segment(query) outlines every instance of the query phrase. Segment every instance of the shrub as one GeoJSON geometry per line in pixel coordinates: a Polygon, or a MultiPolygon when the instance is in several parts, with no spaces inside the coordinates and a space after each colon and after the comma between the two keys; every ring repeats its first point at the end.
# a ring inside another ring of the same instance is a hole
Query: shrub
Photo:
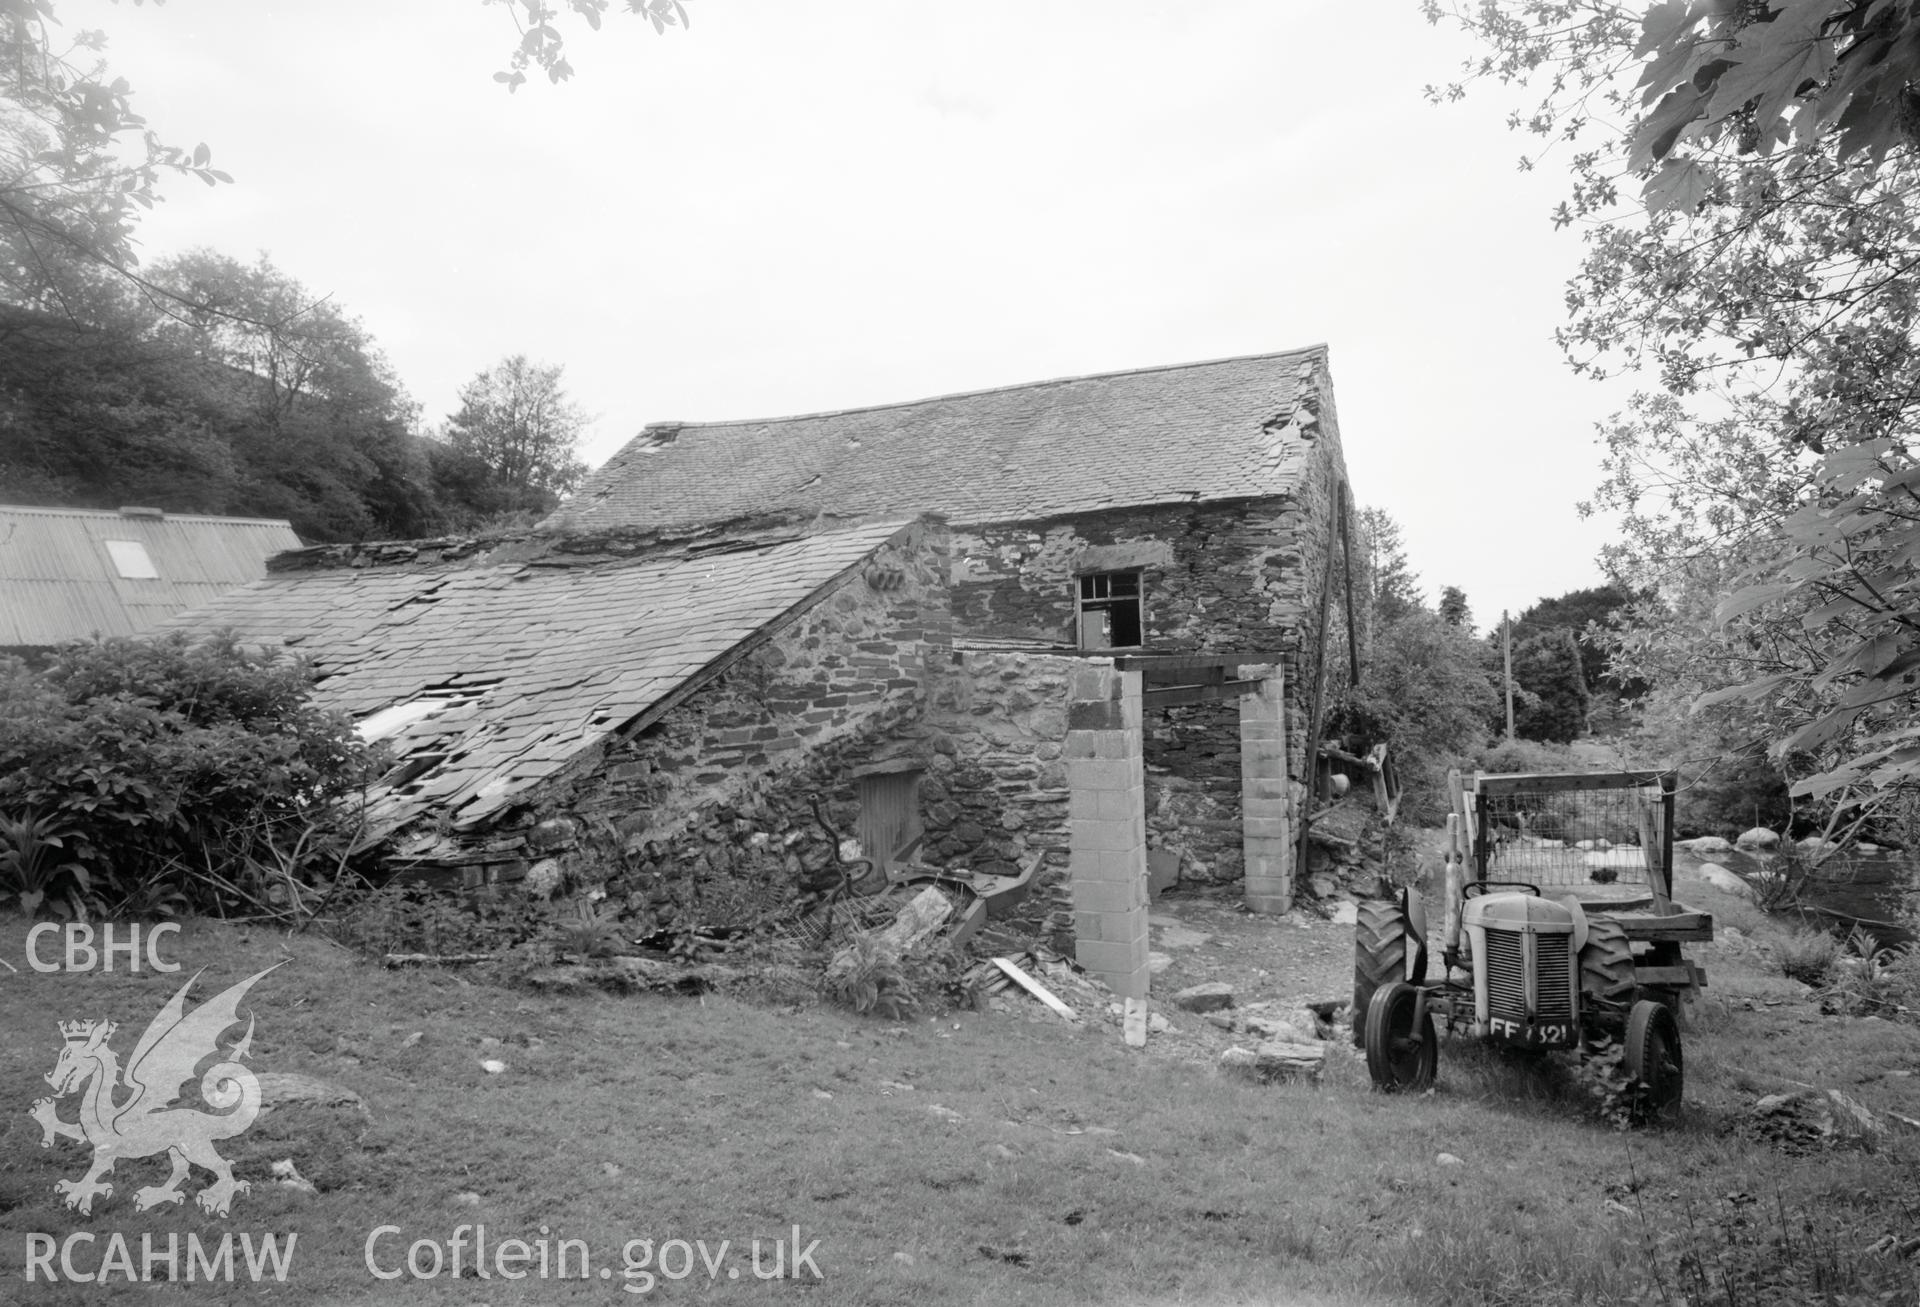
{"type": "Polygon", "coordinates": [[[1588,770],[1567,745],[1526,739],[1498,740],[1477,750],[1474,760],[1480,770],[1492,773],[1550,773],[1588,770]]]}
{"type": "MultiPolygon", "coordinates": [[[[288,860],[339,865],[326,855],[352,847],[353,815],[342,803],[363,781],[370,758],[345,717],[313,707],[309,666],[274,652],[244,649],[227,632],[199,640],[179,632],[152,640],[115,639],[67,646],[37,673],[15,659],[0,665],[0,815],[54,830],[88,908],[121,911],[136,897],[149,905],[183,899],[204,909],[285,900],[288,860]]],[[[23,846],[17,836],[6,841],[16,862],[23,846]]]]}
{"type": "Polygon", "coordinates": [[[1774,961],[1784,975],[1815,987],[1825,984],[1831,975],[1842,951],[1840,941],[1828,932],[1804,928],[1792,928],[1773,945],[1774,961]]]}

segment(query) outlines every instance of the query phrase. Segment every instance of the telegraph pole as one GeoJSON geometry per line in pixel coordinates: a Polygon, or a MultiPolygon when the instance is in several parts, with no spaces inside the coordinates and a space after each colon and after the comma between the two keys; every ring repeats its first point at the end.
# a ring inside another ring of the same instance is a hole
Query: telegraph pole
{"type": "Polygon", "coordinates": [[[1506,722],[1506,738],[1510,743],[1515,737],[1513,690],[1511,633],[1511,625],[1507,610],[1503,610],[1502,619],[1506,722]]]}

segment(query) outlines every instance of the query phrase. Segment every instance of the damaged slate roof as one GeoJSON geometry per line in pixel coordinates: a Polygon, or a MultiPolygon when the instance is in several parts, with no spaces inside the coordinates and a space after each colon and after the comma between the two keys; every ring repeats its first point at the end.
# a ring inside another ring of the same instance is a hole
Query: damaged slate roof
{"type": "Polygon", "coordinates": [[[794,509],[852,519],[939,511],[957,525],[1031,520],[1120,506],[1262,497],[1289,493],[1305,465],[1304,453],[1331,398],[1325,345],[1289,352],[1055,380],[868,408],[754,421],[652,425],[624,446],[550,521],[575,528],[667,528],[723,518],[754,508],[794,509]]]}
{"type": "Polygon", "coordinates": [[[693,542],[628,558],[499,548],[435,563],[432,547],[374,546],[353,566],[284,573],[237,591],[173,624],[234,628],[245,641],[288,646],[316,662],[320,706],[348,712],[370,738],[386,739],[401,761],[370,797],[369,822],[374,838],[384,838],[428,811],[457,830],[479,827],[611,733],[727,666],[730,654],[908,527],[897,520],[826,534],[693,542]]]}
{"type": "Polygon", "coordinates": [[[129,508],[113,511],[0,505],[0,649],[45,647],[93,636],[123,636],[151,628],[165,618],[265,576],[267,558],[301,544],[287,521],[170,514],[154,508],[129,508]]]}

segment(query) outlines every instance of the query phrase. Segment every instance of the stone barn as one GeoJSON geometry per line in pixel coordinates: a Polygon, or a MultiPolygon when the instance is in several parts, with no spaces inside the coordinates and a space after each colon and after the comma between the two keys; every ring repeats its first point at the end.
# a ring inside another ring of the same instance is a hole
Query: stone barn
{"type": "MultiPolygon", "coordinates": [[[[1241,884],[1256,911],[1287,909],[1323,661],[1358,662],[1353,559],[1364,556],[1346,477],[1326,347],[1318,346],[1282,353],[1062,379],[881,406],[754,421],[652,424],[600,469],[549,525],[561,531],[676,530],[758,509],[803,512],[822,529],[933,511],[948,522],[952,658],[932,690],[927,727],[943,748],[910,795],[929,854],[1005,872],[1033,850],[1067,850],[1075,840],[1137,845],[1155,879],[1241,884]],[[1137,837],[1087,824],[1122,802],[1073,783],[1075,750],[1132,751],[1145,821],[1137,837]],[[1122,715],[1098,727],[1113,738],[1073,735],[1099,717],[1088,704],[1111,693],[1122,715]]],[[[1095,936],[1106,974],[1145,967],[1144,907],[1130,889],[1075,889],[1082,957],[1095,936]]]]}

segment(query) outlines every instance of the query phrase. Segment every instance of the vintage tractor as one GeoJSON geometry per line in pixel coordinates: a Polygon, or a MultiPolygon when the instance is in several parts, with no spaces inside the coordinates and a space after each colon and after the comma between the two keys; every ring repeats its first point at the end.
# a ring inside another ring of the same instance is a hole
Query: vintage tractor
{"type": "Polygon", "coordinates": [[[1646,1121],[1677,1110],[1684,1082],[1678,1014],[1681,1002],[1706,980],[1680,953],[1681,940],[1712,938],[1711,917],[1677,907],[1670,900],[1672,775],[1653,771],[1548,775],[1476,775],[1469,783],[1455,778],[1441,977],[1429,978],[1427,923],[1420,891],[1405,889],[1393,900],[1362,903],[1356,925],[1354,1028],[1375,1086],[1388,1091],[1426,1088],[1434,1078],[1441,1029],[1521,1051],[1592,1050],[1617,1042],[1633,1116],[1646,1121]]]}

